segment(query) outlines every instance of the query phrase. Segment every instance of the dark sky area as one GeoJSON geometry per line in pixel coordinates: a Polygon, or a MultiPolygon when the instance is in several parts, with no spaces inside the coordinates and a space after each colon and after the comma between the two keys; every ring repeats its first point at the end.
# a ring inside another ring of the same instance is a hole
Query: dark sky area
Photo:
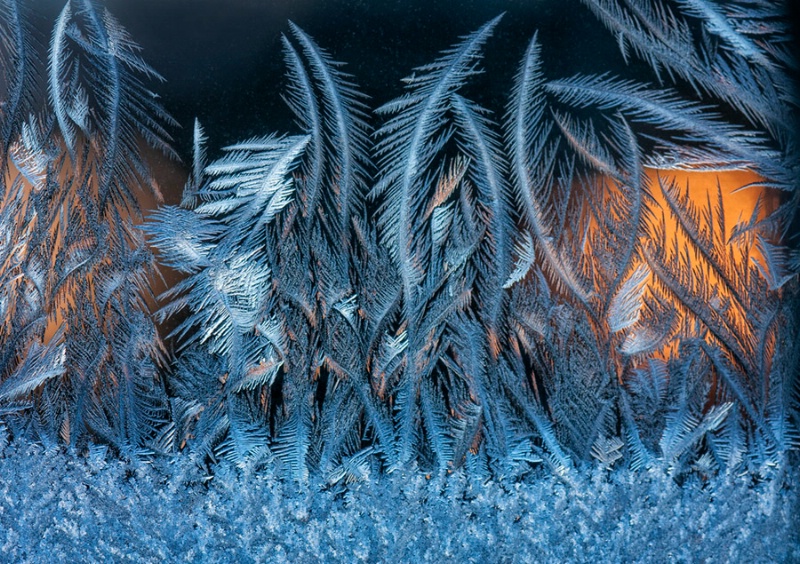
{"type": "MultiPolygon", "coordinates": [[[[438,53],[501,12],[507,13],[486,48],[485,75],[473,83],[483,104],[502,111],[514,71],[533,32],[539,29],[548,74],[554,77],[579,71],[592,72],[619,58],[614,41],[577,0],[173,0],[105,0],[104,4],[143,48],[143,56],[168,82],[154,86],[168,110],[184,127],[175,133],[177,149],[185,156],[190,146],[192,121],[196,115],[207,130],[211,155],[222,146],[247,137],[276,131],[289,133],[297,131],[281,97],[285,85],[281,34],[289,32],[288,20],[294,21],[330,52],[334,59],[348,63],[345,68],[371,98],[370,105],[376,107],[402,92],[401,78],[409,74],[414,67],[433,61],[438,53]]],[[[63,1],[41,0],[34,3],[46,41],[63,1]]]]}
{"type": "MultiPolygon", "coordinates": [[[[217,157],[224,146],[255,135],[298,132],[281,97],[285,84],[281,33],[289,33],[289,19],[299,25],[337,60],[347,63],[345,70],[353,75],[374,108],[402,93],[401,78],[410,74],[413,68],[433,61],[441,51],[501,12],[506,14],[485,48],[484,75],[472,78],[468,95],[498,113],[503,111],[515,71],[532,34],[538,29],[546,76],[554,78],[579,72],[592,73],[610,71],[632,76],[643,69],[642,80],[652,80],[652,73],[639,67],[624,69],[614,38],[578,0],[106,0],[102,2],[143,48],[143,57],[166,79],[166,83],[150,85],[161,95],[164,106],[183,126],[173,132],[176,149],[187,162],[190,157],[192,122],[198,116],[209,137],[209,157],[217,157]]],[[[41,40],[47,43],[55,19],[64,0],[32,0],[41,40]]],[[[167,194],[168,202],[179,196],[167,194]]]]}

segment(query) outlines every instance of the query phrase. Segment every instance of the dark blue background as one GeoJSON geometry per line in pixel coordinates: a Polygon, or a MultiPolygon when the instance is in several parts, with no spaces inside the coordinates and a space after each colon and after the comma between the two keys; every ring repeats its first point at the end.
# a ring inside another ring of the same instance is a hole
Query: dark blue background
{"type": "MultiPolygon", "coordinates": [[[[285,86],[281,33],[289,33],[288,20],[294,21],[330,52],[334,59],[348,63],[346,68],[369,97],[374,108],[403,92],[400,80],[415,67],[433,61],[438,53],[501,12],[507,13],[486,48],[485,75],[473,81],[471,95],[499,113],[503,110],[513,74],[532,34],[539,29],[547,75],[554,77],[608,69],[621,64],[614,39],[577,0],[495,0],[491,1],[415,0],[259,0],[109,0],[104,3],[144,49],[143,56],[168,82],[154,86],[166,107],[184,127],[175,133],[177,147],[184,156],[189,154],[192,120],[198,116],[210,137],[209,148],[212,157],[222,146],[250,136],[274,132],[297,132],[280,96],[285,86]]],[[[47,0],[33,3],[45,43],[62,1],[47,0]]]]}
{"type": "MultiPolygon", "coordinates": [[[[545,73],[550,79],[580,73],[610,72],[653,82],[652,71],[634,59],[626,69],[614,38],[579,0],[107,0],[103,2],[143,48],[143,56],[168,82],[151,86],[162,96],[163,105],[183,126],[173,132],[177,150],[187,162],[191,156],[192,122],[199,117],[209,138],[208,157],[217,157],[224,146],[249,137],[271,133],[298,133],[292,117],[280,96],[286,90],[281,34],[289,32],[288,20],[295,21],[351,73],[362,91],[370,96],[369,105],[374,108],[402,93],[401,78],[410,74],[413,68],[433,61],[439,53],[501,12],[506,14],[485,48],[484,75],[472,78],[466,94],[502,116],[514,74],[531,36],[538,29],[545,73]]],[[[30,4],[42,45],[46,46],[56,17],[64,0],[31,0],[30,4]]],[[[180,195],[167,193],[168,201],[180,195]]]]}

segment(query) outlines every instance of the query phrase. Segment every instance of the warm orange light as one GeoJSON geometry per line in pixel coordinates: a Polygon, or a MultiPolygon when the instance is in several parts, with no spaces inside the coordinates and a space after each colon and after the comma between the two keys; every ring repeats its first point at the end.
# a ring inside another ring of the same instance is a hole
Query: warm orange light
{"type": "Polygon", "coordinates": [[[585,186],[589,190],[602,190],[598,208],[586,216],[586,232],[570,227],[573,240],[582,244],[573,248],[582,254],[581,267],[585,279],[595,280],[594,305],[601,314],[593,321],[599,341],[609,343],[612,354],[608,361],[622,384],[627,368],[654,357],[665,360],[677,353],[679,344],[689,338],[702,338],[709,343],[723,345],[713,350],[726,351],[724,361],[741,374],[754,375],[766,370],[752,344],[762,339],[756,332],[760,321],[754,317],[770,291],[768,282],[756,266],[767,267],[755,241],[756,229],[743,229],[734,237],[737,226],[752,225],[766,218],[780,206],[781,192],[764,186],[765,180],[751,170],[685,171],[684,170],[644,169],[641,185],[649,195],[619,185],[623,178],[590,178],[585,186]],[[637,245],[624,272],[616,272],[612,256],[625,257],[631,240],[619,226],[637,221],[636,196],[642,196],[643,221],[639,224],[637,245]]]}
{"type": "Polygon", "coordinates": [[[699,210],[706,208],[710,199],[712,207],[716,206],[718,186],[721,191],[726,227],[726,239],[730,237],[732,229],[737,223],[749,221],[759,201],[761,201],[757,219],[762,219],[777,209],[780,202],[780,194],[777,190],[764,187],[762,178],[752,171],[746,170],[735,170],[715,172],[702,172],[675,170],[645,169],[655,203],[654,211],[658,213],[663,209],[666,215],[666,225],[668,238],[676,233],[677,226],[675,219],[667,210],[667,204],[659,184],[659,177],[662,183],[675,184],[684,192],[688,189],[690,201],[699,210]]]}
{"type": "MultiPolygon", "coordinates": [[[[698,172],[648,169],[646,173],[652,197],[650,206],[653,216],[649,231],[642,239],[653,239],[661,228],[666,236],[665,256],[674,261],[670,270],[679,271],[681,263],[691,265],[691,274],[682,284],[692,294],[709,307],[708,314],[718,326],[717,330],[709,330],[705,340],[713,340],[725,335],[727,348],[738,351],[731,360],[740,369],[750,373],[759,368],[748,363],[751,343],[755,340],[751,300],[759,297],[749,295],[747,280],[758,275],[752,270],[754,261],[763,259],[751,237],[731,238],[736,225],[763,219],[778,208],[780,201],[780,192],[763,186],[764,180],[752,171],[698,172]],[[685,228],[679,222],[675,211],[671,210],[664,192],[671,186],[691,209],[690,214],[683,214],[683,221],[696,227],[703,237],[712,242],[713,251],[705,254],[692,244],[685,228]],[[720,210],[724,217],[724,234],[720,234],[720,210]]],[[[688,312],[668,290],[660,294],[666,295],[678,314],[677,324],[688,321],[691,326],[698,317],[688,312]]],[[[675,352],[675,341],[666,343],[655,355],[664,358],[675,352]]],[[[648,283],[651,287],[657,283],[655,272],[648,283]]]]}
{"type": "MultiPolygon", "coordinates": [[[[154,177],[171,186],[182,187],[186,180],[186,173],[180,165],[165,157],[160,153],[142,144],[141,150],[154,177]]],[[[69,287],[65,287],[58,295],[47,314],[47,321],[43,339],[43,343],[48,343],[63,324],[66,311],[76,308],[74,296],[69,287]]],[[[24,203],[19,208],[19,221],[22,222],[30,201],[31,191],[35,189],[27,179],[19,172],[10,156],[4,172],[7,191],[15,187],[14,182],[18,177],[21,183],[18,188],[22,193],[14,196],[24,203]]],[[[64,239],[68,224],[69,210],[63,208],[55,223],[49,227],[51,236],[56,240],[64,239]]],[[[137,199],[143,211],[156,208],[160,202],[158,197],[146,190],[136,190],[137,199]]],[[[151,278],[151,285],[156,295],[165,290],[165,286],[175,282],[177,278],[174,273],[168,272],[165,277],[155,276],[151,278]]],[[[58,172],[58,181],[62,186],[66,186],[72,173],[71,164],[67,161],[58,172]]],[[[120,214],[125,218],[131,219],[135,224],[141,223],[141,217],[131,217],[127,210],[120,208],[120,214]]],[[[168,203],[177,203],[179,192],[173,191],[169,193],[168,203]]],[[[158,305],[146,294],[145,299],[152,312],[158,305]]],[[[92,277],[89,273],[83,283],[92,285],[92,277]]],[[[7,201],[13,195],[9,194],[0,195],[7,201]]],[[[160,196],[158,186],[154,186],[156,193],[160,196]]],[[[44,218],[37,218],[33,221],[42,221],[44,218]]],[[[93,174],[91,182],[97,181],[93,174]]]]}

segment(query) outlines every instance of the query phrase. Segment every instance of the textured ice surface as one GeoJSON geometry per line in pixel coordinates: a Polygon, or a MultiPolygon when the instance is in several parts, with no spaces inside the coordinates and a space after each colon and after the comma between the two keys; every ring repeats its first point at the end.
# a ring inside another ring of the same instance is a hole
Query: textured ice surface
{"type": "Polygon", "coordinates": [[[796,525],[799,475],[796,462],[777,477],[753,486],[751,477],[710,483],[702,490],[699,481],[677,486],[669,477],[657,472],[599,474],[575,490],[546,475],[515,483],[472,486],[455,474],[442,490],[415,471],[352,486],[345,492],[298,490],[296,486],[260,472],[241,477],[222,466],[214,479],[203,485],[198,474],[184,457],[154,466],[48,452],[20,441],[0,453],[0,562],[79,562],[96,561],[175,562],[376,562],[800,562],[800,540],[796,525]]]}

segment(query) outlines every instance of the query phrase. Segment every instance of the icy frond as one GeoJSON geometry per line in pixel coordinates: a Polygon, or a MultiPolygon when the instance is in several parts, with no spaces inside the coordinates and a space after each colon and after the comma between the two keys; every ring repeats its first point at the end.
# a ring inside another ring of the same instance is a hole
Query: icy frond
{"type": "Polygon", "coordinates": [[[365,194],[368,173],[369,129],[364,99],[349,75],[339,70],[341,63],[335,62],[301,29],[290,21],[292,33],[301,47],[311,72],[306,74],[288,41],[284,43],[289,47],[290,77],[296,79],[294,98],[290,98],[290,106],[295,109],[313,140],[310,184],[312,192],[309,196],[309,206],[316,200],[316,184],[321,181],[330,186],[336,186],[336,203],[330,209],[334,210],[339,220],[339,230],[343,233],[349,230],[352,213],[359,207],[365,194]],[[322,95],[319,99],[309,100],[310,76],[317,82],[322,95]],[[299,103],[298,95],[305,98],[303,104],[299,103]]]}
{"type": "Polygon", "coordinates": [[[650,269],[645,265],[641,265],[631,272],[628,278],[620,287],[610,305],[608,312],[608,319],[610,330],[616,333],[633,325],[639,318],[639,312],[643,304],[642,297],[646,288],[646,283],[650,276],[650,269]]]}

